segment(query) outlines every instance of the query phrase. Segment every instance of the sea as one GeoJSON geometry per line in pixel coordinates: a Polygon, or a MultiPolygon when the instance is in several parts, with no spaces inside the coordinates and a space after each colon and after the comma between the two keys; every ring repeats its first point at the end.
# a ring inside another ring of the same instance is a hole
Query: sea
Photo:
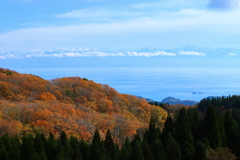
{"type": "Polygon", "coordinates": [[[240,95],[240,68],[226,67],[159,67],[141,68],[136,68],[30,68],[22,68],[14,69],[18,72],[37,75],[45,79],[50,80],[55,78],[68,77],[80,77],[95,81],[97,83],[106,84],[114,88],[121,93],[139,96],[157,101],[161,101],[165,98],[170,96],[182,100],[193,100],[198,101],[209,96],[219,96],[240,95]]]}

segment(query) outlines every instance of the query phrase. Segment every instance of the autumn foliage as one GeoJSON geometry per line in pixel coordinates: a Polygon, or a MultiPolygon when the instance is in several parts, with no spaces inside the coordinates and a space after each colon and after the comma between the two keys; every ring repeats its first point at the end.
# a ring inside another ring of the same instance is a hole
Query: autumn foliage
{"type": "Polygon", "coordinates": [[[144,129],[148,127],[148,123],[152,114],[161,128],[168,114],[160,107],[148,104],[145,99],[139,99],[135,96],[119,93],[114,89],[106,85],[96,83],[93,81],[78,77],[71,77],[57,78],[50,81],[42,79],[40,77],[28,74],[22,74],[6,69],[0,68],[0,134],[7,133],[12,136],[19,136],[23,133],[29,133],[34,134],[38,132],[48,135],[51,131],[57,138],[62,131],[66,132],[68,136],[74,136],[89,141],[91,140],[95,130],[98,129],[101,136],[104,137],[108,129],[110,129],[115,141],[119,143],[123,141],[127,136],[131,138],[136,134],[136,130],[140,128],[144,129]]]}

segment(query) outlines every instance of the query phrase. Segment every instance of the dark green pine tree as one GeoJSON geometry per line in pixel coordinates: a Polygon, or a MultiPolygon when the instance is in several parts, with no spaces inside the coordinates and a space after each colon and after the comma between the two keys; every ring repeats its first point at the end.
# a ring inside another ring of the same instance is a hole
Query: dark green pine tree
{"type": "Polygon", "coordinates": [[[205,136],[208,140],[211,148],[215,149],[217,148],[221,148],[222,146],[222,137],[220,131],[219,120],[217,115],[216,110],[213,106],[211,106],[207,108],[204,120],[204,124],[205,136]]]}
{"type": "Polygon", "coordinates": [[[179,145],[173,137],[172,137],[170,132],[169,132],[162,141],[163,145],[164,152],[167,160],[181,160],[181,151],[179,145]]]}
{"type": "Polygon", "coordinates": [[[158,139],[154,139],[156,140],[150,144],[151,151],[155,160],[167,160],[165,155],[164,152],[163,147],[161,141],[157,138],[158,139]]]}
{"type": "Polygon", "coordinates": [[[0,159],[3,160],[9,160],[9,156],[7,151],[4,145],[3,144],[1,137],[0,138],[0,159]]]}
{"type": "Polygon", "coordinates": [[[93,137],[92,144],[95,143],[97,143],[99,145],[101,140],[98,129],[96,129],[93,137]]]}
{"type": "Polygon", "coordinates": [[[194,160],[205,160],[206,158],[206,148],[203,143],[202,144],[199,140],[198,142],[197,140],[195,150],[194,160]]]}
{"type": "Polygon", "coordinates": [[[21,153],[21,144],[18,138],[16,137],[12,138],[11,139],[11,150],[9,152],[9,160],[16,160],[20,159],[21,153]]]}
{"type": "Polygon", "coordinates": [[[197,140],[198,140],[204,137],[203,132],[203,122],[201,118],[200,119],[199,114],[196,108],[189,108],[187,111],[189,119],[189,123],[193,137],[194,141],[194,144],[196,144],[197,140]]]}
{"type": "Polygon", "coordinates": [[[90,146],[90,150],[91,160],[103,160],[105,157],[104,158],[105,154],[104,152],[103,154],[101,150],[104,150],[104,148],[99,148],[102,147],[104,147],[104,145],[102,146],[101,141],[100,134],[99,136],[99,132],[96,128],[96,130],[93,137],[92,144],[90,146]]]}
{"type": "Polygon", "coordinates": [[[35,138],[34,141],[34,148],[36,152],[38,155],[39,159],[43,160],[47,160],[47,158],[45,152],[44,144],[43,144],[41,135],[38,133],[37,133],[35,138]]]}
{"type": "Polygon", "coordinates": [[[90,147],[90,150],[91,160],[103,160],[103,158],[102,154],[100,150],[100,143],[99,145],[96,141],[95,143],[92,143],[90,147]]]}
{"type": "Polygon", "coordinates": [[[8,135],[9,134],[4,134],[2,137],[2,141],[3,145],[5,148],[9,156],[9,160],[11,156],[10,155],[12,152],[11,141],[8,135]]]}
{"type": "Polygon", "coordinates": [[[60,140],[59,140],[61,144],[63,151],[65,160],[66,159],[67,160],[71,160],[71,155],[70,157],[71,153],[71,146],[70,145],[66,134],[65,131],[62,131],[60,136],[60,140]]]}
{"type": "Polygon", "coordinates": [[[181,151],[181,155],[183,160],[188,160],[193,158],[194,152],[195,151],[193,138],[189,123],[189,120],[186,109],[184,108],[185,107],[181,108],[178,114],[176,122],[176,140],[178,143],[180,147],[181,151]]]}
{"type": "Polygon", "coordinates": [[[239,133],[240,133],[238,124],[237,123],[234,119],[232,115],[232,112],[230,111],[226,111],[225,114],[224,119],[225,117],[224,122],[224,126],[227,139],[227,147],[232,150],[234,154],[238,153],[239,155],[238,150],[240,146],[239,141],[239,133]]]}
{"type": "Polygon", "coordinates": [[[145,160],[154,160],[151,150],[152,149],[148,146],[150,145],[148,144],[146,139],[143,139],[142,144],[142,152],[145,160]]]}
{"type": "Polygon", "coordinates": [[[144,137],[147,137],[148,141],[148,144],[150,144],[154,142],[158,137],[159,139],[160,133],[161,135],[159,128],[157,130],[156,126],[155,121],[153,118],[151,118],[149,123],[149,127],[148,132],[146,132],[144,133],[148,135],[144,137]]]}
{"type": "Polygon", "coordinates": [[[161,140],[163,140],[169,135],[167,134],[174,135],[175,135],[175,130],[174,132],[175,125],[173,120],[171,116],[168,114],[166,121],[165,121],[163,130],[161,136],[161,140]]]}
{"type": "Polygon", "coordinates": [[[70,139],[69,144],[70,142],[71,148],[71,159],[74,160],[82,160],[82,157],[79,145],[78,139],[75,137],[71,136],[70,139]]]}
{"type": "Polygon", "coordinates": [[[132,149],[129,138],[127,137],[125,140],[125,142],[122,147],[121,149],[121,153],[120,157],[122,157],[119,159],[124,160],[128,160],[132,152],[132,149]]]}
{"type": "Polygon", "coordinates": [[[215,113],[217,113],[219,128],[220,134],[222,141],[222,147],[226,147],[227,145],[227,141],[224,125],[224,116],[223,116],[217,112],[215,113]]]}
{"type": "Polygon", "coordinates": [[[90,160],[91,159],[90,152],[90,148],[88,143],[83,140],[82,139],[79,143],[81,153],[82,157],[83,160],[90,160]]]}
{"type": "Polygon", "coordinates": [[[99,147],[100,151],[102,155],[102,159],[104,160],[108,160],[111,159],[108,155],[107,148],[106,150],[104,141],[101,141],[99,147]]]}
{"type": "Polygon", "coordinates": [[[236,121],[239,127],[240,125],[240,113],[239,109],[235,108],[233,108],[232,115],[233,113],[233,117],[236,121]]]}
{"type": "Polygon", "coordinates": [[[34,148],[34,139],[32,135],[24,135],[22,139],[21,155],[21,158],[19,159],[24,160],[38,160],[38,159],[40,160],[39,157],[34,148]]]}
{"type": "Polygon", "coordinates": [[[141,140],[139,140],[138,136],[135,136],[134,143],[132,143],[133,147],[132,145],[132,151],[130,156],[130,160],[144,160],[144,158],[141,145],[141,140]]]}
{"type": "Polygon", "coordinates": [[[50,133],[46,143],[45,150],[46,148],[45,152],[48,160],[55,160],[58,153],[58,141],[56,141],[55,142],[53,133],[50,133]]]}
{"type": "Polygon", "coordinates": [[[112,160],[117,160],[118,158],[118,150],[115,145],[111,135],[110,130],[108,130],[106,136],[104,143],[105,147],[107,151],[108,157],[112,160]]]}
{"type": "Polygon", "coordinates": [[[166,158],[163,151],[163,147],[160,139],[161,132],[159,128],[156,128],[155,121],[152,117],[150,120],[149,127],[149,129],[145,132],[144,137],[144,139],[146,139],[148,143],[151,150],[153,156],[155,160],[165,160],[166,158]]]}

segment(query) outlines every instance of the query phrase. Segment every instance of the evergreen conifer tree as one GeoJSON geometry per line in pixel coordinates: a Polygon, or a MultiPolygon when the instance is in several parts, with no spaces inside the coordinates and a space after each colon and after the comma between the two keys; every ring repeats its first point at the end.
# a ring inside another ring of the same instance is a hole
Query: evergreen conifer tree
{"type": "Polygon", "coordinates": [[[151,150],[152,149],[148,146],[150,145],[148,144],[146,139],[143,139],[142,144],[142,152],[145,160],[154,160],[151,150]]]}
{"type": "Polygon", "coordinates": [[[119,159],[124,160],[128,160],[130,156],[132,151],[132,147],[131,147],[129,138],[127,137],[125,140],[125,142],[122,147],[121,150],[121,158],[119,159]]]}
{"type": "Polygon", "coordinates": [[[3,160],[9,160],[9,156],[7,151],[4,145],[3,144],[1,137],[0,140],[0,159],[3,160]]]}
{"type": "Polygon", "coordinates": [[[169,135],[167,134],[175,135],[175,134],[174,130],[175,126],[174,122],[171,116],[168,114],[166,121],[165,121],[163,130],[161,135],[161,139],[163,140],[169,135]]]}
{"type": "Polygon", "coordinates": [[[56,141],[54,140],[54,136],[52,132],[51,131],[47,140],[45,152],[47,157],[47,159],[55,160],[58,153],[58,141],[56,141]]]}
{"type": "Polygon", "coordinates": [[[74,160],[82,160],[82,157],[78,141],[79,140],[75,137],[71,136],[70,139],[69,144],[70,142],[71,148],[71,159],[74,160]]]}
{"type": "Polygon", "coordinates": [[[172,137],[170,132],[164,137],[166,138],[162,139],[163,147],[165,155],[167,160],[181,160],[181,151],[179,145],[173,137],[172,137]]]}
{"type": "Polygon", "coordinates": [[[108,130],[106,136],[104,143],[105,145],[106,150],[107,148],[108,158],[109,156],[111,160],[115,160],[118,159],[118,152],[113,140],[111,135],[110,130],[108,130]]]}
{"type": "Polygon", "coordinates": [[[16,160],[20,159],[21,153],[21,144],[18,138],[16,137],[12,138],[11,139],[11,150],[9,152],[9,160],[16,160]]]}
{"type": "Polygon", "coordinates": [[[205,160],[206,158],[206,149],[204,145],[205,144],[203,144],[199,141],[198,140],[196,144],[195,151],[194,160],[205,160]]]}
{"type": "Polygon", "coordinates": [[[211,106],[207,108],[206,113],[204,120],[204,124],[205,136],[208,140],[211,148],[215,149],[219,147],[221,148],[222,146],[222,137],[220,131],[219,121],[215,108],[212,106],[211,106]]]}
{"type": "Polygon", "coordinates": [[[24,160],[38,160],[39,158],[39,157],[34,148],[34,139],[32,135],[24,135],[24,137],[22,139],[21,154],[21,158],[19,159],[24,160]]]}
{"type": "Polygon", "coordinates": [[[62,147],[63,151],[62,149],[64,156],[64,158],[70,160],[71,158],[70,154],[71,156],[71,147],[67,138],[67,136],[65,132],[63,131],[62,130],[60,137],[60,141],[58,142],[62,145],[59,147],[62,147]]]}
{"type": "Polygon", "coordinates": [[[161,141],[157,138],[158,139],[154,139],[156,140],[150,144],[151,151],[155,160],[167,160],[165,155],[164,152],[163,147],[161,141]]]}
{"type": "Polygon", "coordinates": [[[83,160],[90,160],[91,159],[90,154],[89,144],[83,140],[82,139],[79,143],[81,153],[82,157],[83,160]]]}
{"type": "Polygon", "coordinates": [[[189,119],[185,108],[183,108],[185,107],[181,108],[177,117],[176,124],[176,139],[179,145],[180,146],[182,159],[185,160],[192,159],[192,158],[194,154],[194,143],[192,134],[189,123],[189,119]]]}
{"type": "Polygon", "coordinates": [[[201,139],[204,135],[203,134],[203,122],[201,118],[200,120],[199,114],[196,108],[189,108],[187,111],[189,119],[189,123],[193,137],[194,141],[194,144],[196,144],[197,140],[201,139]]]}
{"type": "Polygon", "coordinates": [[[141,145],[141,139],[140,141],[137,137],[134,142],[133,144],[132,142],[133,148],[132,146],[132,151],[130,157],[131,160],[144,160],[144,158],[141,145]]]}
{"type": "Polygon", "coordinates": [[[233,153],[238,155],[238,151],[236,150],[238,150],[240,146],[239,141],[239,128],[236,121],[234,119],[232,115],[231,111],[226,111],[225,114],[225,119],[224,123],[225,131],[227,139],[227,147],[233,151],[233,153]]]}
{"type": "Polygon", "coordinates": [[[39,157],[39,159],[43,160],[47,160],[47,157],[46,157],[44,145],[42,141],[41,135],[37,133],[35,138],[34,141],[34,148],[39,157]]]}

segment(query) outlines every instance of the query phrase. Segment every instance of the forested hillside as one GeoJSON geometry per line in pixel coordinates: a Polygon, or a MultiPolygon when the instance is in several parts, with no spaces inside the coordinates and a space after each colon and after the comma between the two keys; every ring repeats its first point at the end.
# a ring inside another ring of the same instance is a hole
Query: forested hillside
{"type": "Polygon", "coordinates": [[[107,85],[99,84],[85,78],[75,77],[71,77],[57,78],[50,81],[46,80],[34,75],[26,74],[21,74],[11,70],[0,68],[0,75],[0,134],[8,133],[12,137],[30,133],[32,134],[41,133],[47,135],[52,132],[56,138],[59,137],[62,131],[65,131],[68,137],[73,136],[87,141],[91,141],[95,130],[98,129],[101,137],[104,137],[108,129],[110,130],[114,138],[114,141],[120,144],[127,137],[132,138],[136,133],[136,131],[143,132],[147,128],[151,116],[155,119],[158,126],[162,127],[167,115],[166,111],[160,107],[148,104],[144,99],[139,99],[135,96],[119,93],[114,89],[107,85]]]}
{"type": "Polygon", "coordinates": [[[204,99],[199,102],[198,106],[198,110],[201,112],[205,112],[208,107],[211,106],[217,107],[218,109],[224,111],[228,109],[234,109],[232,108],[239,109],[240,109],[240,96],[238,95],[233,95],[231,96],[214,97],[206,98],[204,99]]]}
{"type": "Polygon", "coordinates": [[[121,94],[107,85],[99,84],[85,78],[73,77],[57,78],[49,81],[33,75],[17,73],[8,69],[0,69],[0,158],[4,160],[106,160],[234,160],[240,156],[240,125],[239,96],[233,96],[217,98],[205,99],[195,106],[172,105],[162,104],[148,104],[145,99],[140,99],[131,95],[121,94]],[[168,114],[162,107],[166,108],[172,114],[168,114]]]}
{"type": "Polygon", "coordinates": [[[240,156],[239,129],[239,125],[233,116],[233,112],[229,111],[225,112],[224,116],[221,116],[214,107],[208,107],[205,118],[201,118],[198,113],[196,108],[191,108],[187,109],[183,107],[175,117],[168,116],[162,131],[157,127],[154,119],[151,119],[148,127],[143,134],[137,133],[133,139],[126,138],[121,145],[116,145],[110,130],[107,130],[106,137],[102,137],[97,129],[95,132],[91,142],[80,140],[74,136],[68,137],[64,131],[63,131],[57,139],[52,132],[47,137],[43,134],[38,133],[34,136],[26,133],[19,137],[11,137],[7,134],[3,134],[0,138],[0,156],[2,160],[75,160],[236,160],[236,155],[240,156]]]}

